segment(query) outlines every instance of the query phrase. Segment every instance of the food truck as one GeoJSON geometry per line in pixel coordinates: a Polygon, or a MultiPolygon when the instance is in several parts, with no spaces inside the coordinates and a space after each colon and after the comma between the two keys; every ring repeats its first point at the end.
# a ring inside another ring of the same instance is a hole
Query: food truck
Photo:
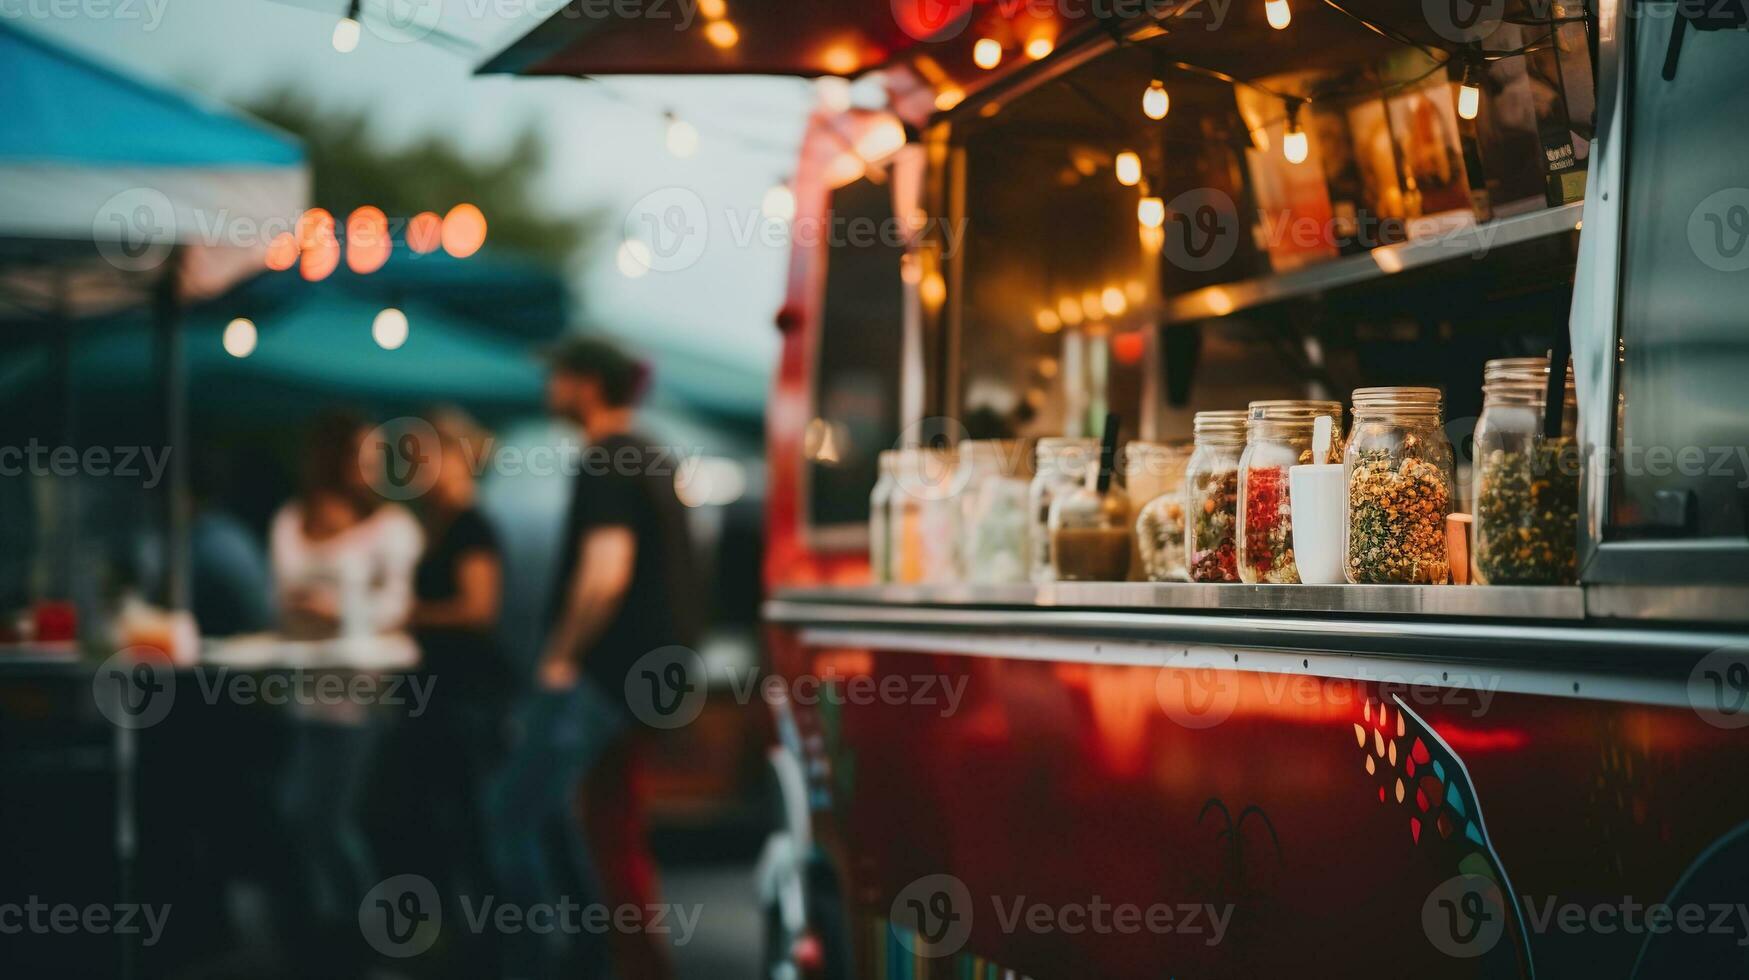
{"type": "Polygon", "coordinates": [[[768,853],[771,977],[1716,976],[1741,971],[1749,927],[1735,920],[1749,864],[1746,589],[1749,407],[1740,379],[1749,278],[1744,6],[1619,3],[1138,0],[1133,3],[701,4],[697,25],[555,16],[486,66],[524,74],[781,73],[822,78],[797,165],[782,356],[769,407],[766,656],[781,685],[774,762],[788,823],[768,853]]]}

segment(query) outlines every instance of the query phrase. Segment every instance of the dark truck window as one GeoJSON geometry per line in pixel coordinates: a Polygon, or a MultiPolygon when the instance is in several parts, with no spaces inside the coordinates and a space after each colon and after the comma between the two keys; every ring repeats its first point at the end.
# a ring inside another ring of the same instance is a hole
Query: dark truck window
{"type": "Polygon", "coordinates": [[[898,242],[889,186],[864,179],[834,191],[826,233],[827,251],[823,323],[814,376],[814,417],[807,431],[808,521],[813,529],[866,527],[869,494],[878,476],[878,452],[894,447],[899,434],[900,363],[904,312],[900,264],[904,247],[898,242]]]}
{"type": "Polygon", "coordinates": [[[1740,115],[1742,93],[1749,90],[1749,39],[1734,31],[1687,31],[1674,81],[1659,74],[1674,18],[1667,3],[1648,8],[1665,14],[1635,18],[1621,274],[1618,418],[1612,480],[1611,538],[1738,538],[1745,534],[1745,494],[1749,484],[1749,171],[1749,132],[1740,115]]]}

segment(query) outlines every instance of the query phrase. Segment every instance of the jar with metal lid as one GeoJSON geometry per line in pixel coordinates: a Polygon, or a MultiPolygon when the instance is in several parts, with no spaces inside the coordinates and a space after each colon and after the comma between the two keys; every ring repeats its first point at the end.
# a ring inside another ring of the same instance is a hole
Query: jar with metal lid
{"type": "Polygon", "coordinates": [[[1026,583],[1029,578],[1028,526],[1029,462],[1026,444],[1017,440],[968,440],[959,445],[959,463],[964,484],[960,492],[960,563],[964,581],[988,584],[1026,583]]]}
{"type": "Polygon", "coordinates": [[[1051,505],[1057,497],[1081,487],[1088,469],[1097,461],[1098,445],[1095,439],[1052,437],[1038,440],[1035,472],[1029,488],[1028,515],[1029,576],[1034,583],[1049,583],[1055,579],[1049,520],[1051,505]]]}
{"type": "Polygon", "coordinates": [[[1247,442],[1239,463],[1237,539],[1237,563],[1240,580],[1250,584],[1297,584],[1300,579],[1294,560],[1288,469],[1303,463],[1330,463],[1340,461],[1342,405],[1336,401],[1294,400],[1252,401],[1247,422],[1247,442]],[[1332,419],[1332,443],[1329,458],[1316,460],[1311,457],[1314,420],[1321,415],[1332,419]]]}
{"type": "Polygon", "coordinates": [[[1158,582],[1187,580],[1184,535],[1184,478],[1192,450],[1191,445],[1131,442],[1127,448],[1126,480],[1131,501],[1137,509],[1136,525],[1137,559],[1132,578],[1158,582]]]}
{"type": "Polygon", "coordinates": [[[1562,418],[1557,435],[1545,428],[1549,366],[1547,357],[1491,359],[1484,370],[1484,406],[1474,434],[1476,485],[1474,522],[1473,579],[1479,584],[1571,584],[1577,581],[1578,504],[1580,480],[1579,456],[1575,439],[1576,396],[1570,364],[1563,385],[1562,418]]]}
{"type": "Polygon", "coordinates": [[[1238,582],[1236,540],[1239,462],[1245,445],[1246,411],[1201,411],[1193,418],[1194,450],[1186,468],[1185,487],[1186,534],[1185,543],[1188,576],[1192,582],[1238,582]]]}
{"type": "Polygon", "coordinates": [[[1446,584],[1450,572],[1445,523],[1453,502],[1454,473],[1452,448],[1442,426],[1442,396],[1437,388],[1413,387],[1358,388],[1353,395],[1354,427],[1344,454],[1348,498],[1344,553],[1345,575],[1350,583],[1446,584]]]}
{"type": "Polygon", "coordinates": [[[891,504],[896,481],[897,451],[887,450],[878,454],[878,479],[871,492],[869,502],[869,557],[872,582],[877,584],[893,582],[891,504]]]}

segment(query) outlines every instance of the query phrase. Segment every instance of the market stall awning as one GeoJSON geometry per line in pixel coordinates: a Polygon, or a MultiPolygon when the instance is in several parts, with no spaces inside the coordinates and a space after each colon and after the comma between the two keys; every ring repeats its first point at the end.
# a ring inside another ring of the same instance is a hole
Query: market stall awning
{"type": "Polygon", "coordinates": [[[14,304],[72,315],[99,312],[125,301],[114,287],[117,274],[138,278],[161,267],[172,249],[181,249],[180,274],[184,299],[213,295],[260,268],[267,240],[287,229],[306,205],[309,181],[301,148],[295,139],[217,105],[135,79],[0,21],[0,179],[0,285],[14,304]]]}

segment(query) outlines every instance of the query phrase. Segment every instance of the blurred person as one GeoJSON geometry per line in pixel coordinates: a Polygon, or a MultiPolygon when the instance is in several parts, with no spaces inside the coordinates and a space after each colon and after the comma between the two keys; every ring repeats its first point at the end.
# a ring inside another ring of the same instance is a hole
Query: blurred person
{"type": "MultiPolygon", "coordinates": [[[[423,713],[403,718],[384,753],[386,764],[377,785],[389,815],[379,839],[385,874],[414,871],[432,879],[458,923],[465,913],[460,900],[466,895],[475,906],[497,891],[489,857],[484,808],[486,780],[501,760],[504,717],[510,690],[509,670],[497,640],[503,595],[503,558],[496,531],[477,505],[476,461],[486,459],[492,437],[458,409],[443,409],[427,418],[438,438],[435,481],[418,501],[427,547],[414,572],[414,601],[409,624],[421,650],[421,682],[431,695],[423,713]]],[[[453,975],[477,980],[495,975],[497,966],[491,929],[475,934],[459,929],[461,947],[449,958],[453,975]]]]}
{"type": "Polygon", "coordinates": [[[273,588],[267,555],[258,534],[252,531],[225,504],[230,482],[222,453],[210,452],[196,457],[190,473],[190,494],[193,507],[189,548],[192,583],[191,608],[203,636],[228,636],[269,631],[275,620],[273,588]]]}
{"type": "MultiPolygon", "coordinates": [[[[269,534],[271,563],[284,633],[292,637],[315,640],[393,632],[404,629],[413,605],[413,572],[423,547],[423,531],[407,509],[383,499],[371,486],[384,467],[382,449],[360,417],[332,411],[319,417],[311,427],[303,453],[303,481],[298,495],[275,514],[269,534]]],[[[312,960],[309,970],[337,978],[355,971],[359,953],[358,904],[371,885],[372,864],[360,822],[360,801],[373,763],[376,732],[367,705],[346,701],[291,704],[291,743],[278,795],[280,816],[291,847],[288,857],[294,930],[292,953],[312,960]]]]}
{"type": "MultiPolygon", "coordinates": [[[[625,906],[647,909],[658,902],[655,864],[649,850],[639,786],[643,725],[629,716],[625,677],[639,656],[664,646],[695,644],[695,591],[687,584],[691,558],[684,511],[675,494],[672,466],[654,467],[655,445],[635,431],[636,404],[648,384],[648,369],[612,344],[593,338],[570,338],[552,351],[547,403],[552,414],[579,425],[588,441],[566,518],[545,646],[537,666],[537,689],[522,717],[524,739],[501,784],[501,808],[513,817],[504,825],[508,873],[526,891],[550,896],[557,862],[543,845],[543,834],[557,825],[577,834],[576,813],[581,810],[586,838],[577,852],[588,857],[600,900],[615,909],[625,906]]],[[[615,930],[611,936],[612,975],[631,980],[655,980],[673,974],[665,950],[648,930],[615,930]]]]}

